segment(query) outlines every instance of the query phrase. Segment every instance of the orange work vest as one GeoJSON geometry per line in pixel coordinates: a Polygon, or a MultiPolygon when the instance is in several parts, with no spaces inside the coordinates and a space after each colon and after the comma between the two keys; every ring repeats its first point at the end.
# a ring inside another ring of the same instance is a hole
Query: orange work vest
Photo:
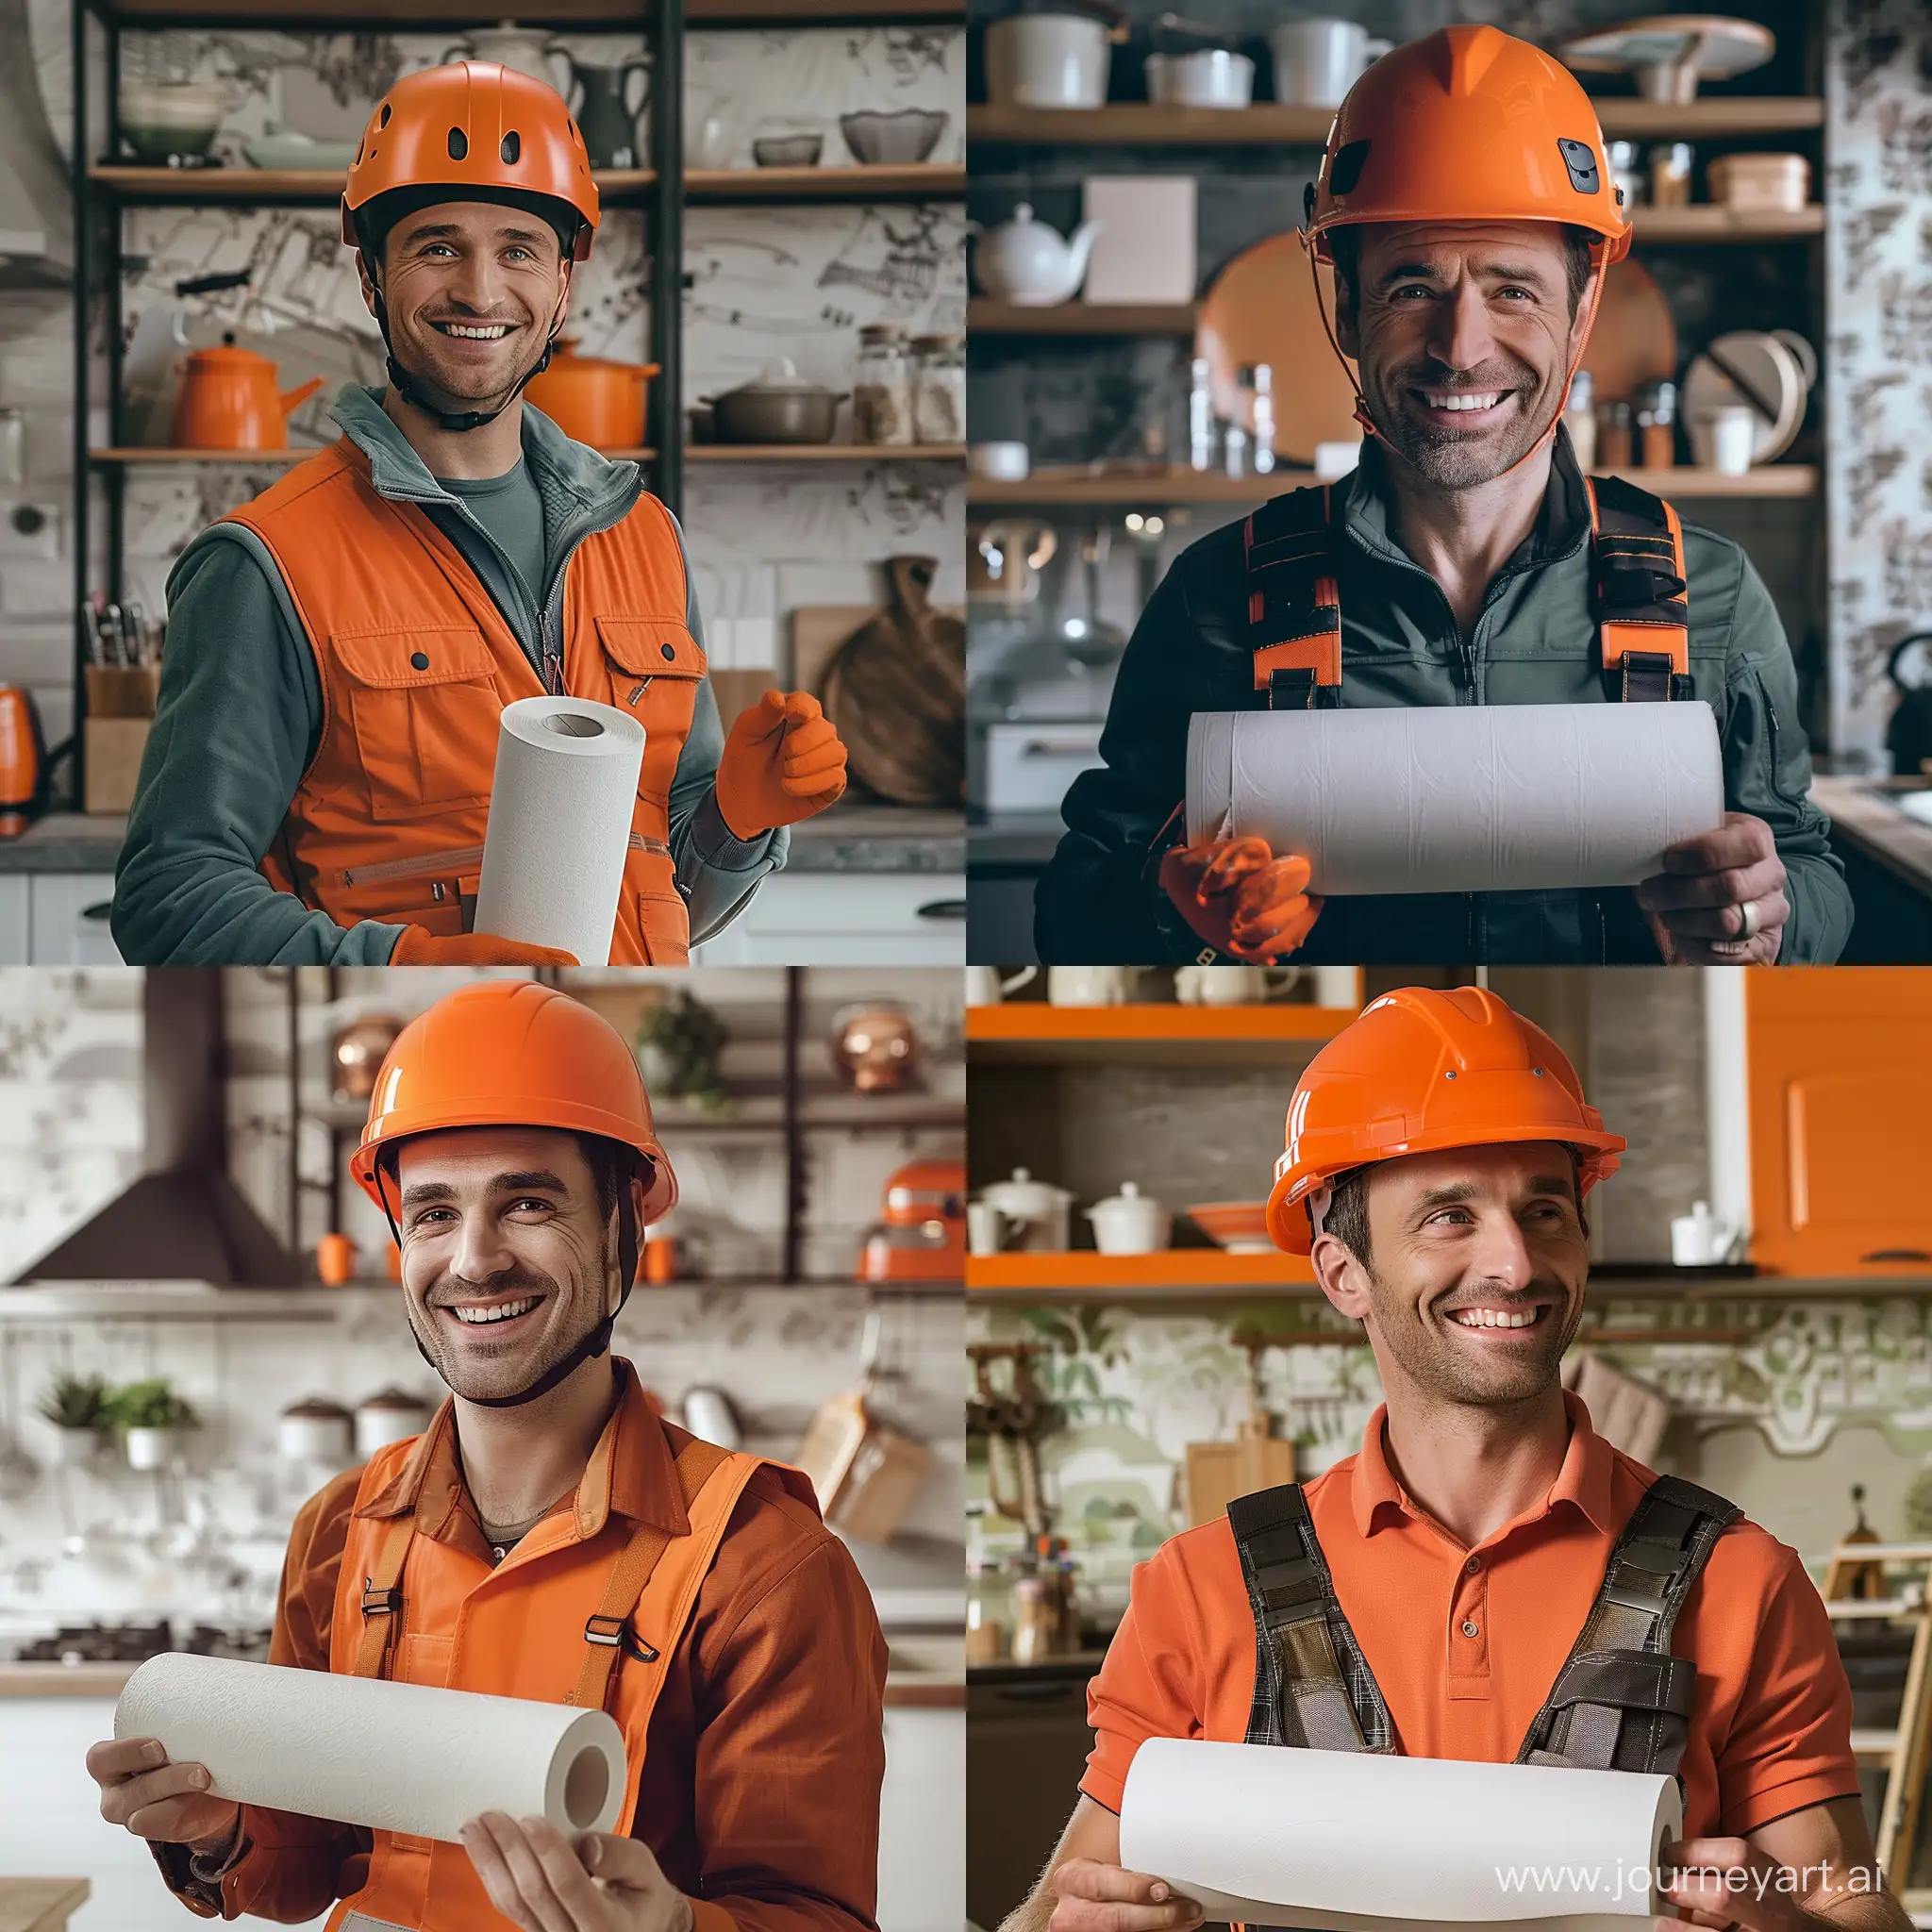
{"type": "MultiPolygon", "coordinates": [[[[628,1779],[614,1836],[631,1831],[651,1712],[740,1496],[762,1460],[692,1439],[675,1459],[691,1528],[680,1537],[610,1514],[597,1533],[585,1538],[574,1510],[543,1518],[497,1567],[433,1538],[412,1510],[388,1519],[352,1515],[336,1589],[329,1670],[478,1692],[608,1708],[623,1731],[628,1779]]],[[[376,1830],[363,1885],[334,1907],[325,1932],[358,1932],[369,1925],[409,1932],[472,1932],[510,1924],[494,1909],[463,1845],[376,1830]]],[[[391,1481],[419,1443],[414,1438],[380,1450],[364,1469],[356,1496],[358,1512],[391,1481]]],[[[816,1507],[806,1477],[774,1464],[792,1493],[816,1507]]],[[[452,1426],[447,1405],[431,1429],[452,1426]]]]}
{"type": "MultiPolygon", "coordinates": [[[[319,744],[261,869],[273,884],[345,925],[366,919],[454,936],[465,930],[479,879],[502,708],[513,700],[544,694],[543,682],[483,584],[421,506],[384,499],[372,485],[368,459],[345,436],[228,518],[256,533],[275,559],[315,657],[325,708],[319,744]]],[[[669,843],[669,795],[707,662],[687,625],[687,584],[680,543],[668,511],[647,492],[618,525],[584,540],[567,564],[561,650],[562,691],[625,708],[645,727],[646,742],[609,964],[686,964],[690,926],[669,843]]]]}

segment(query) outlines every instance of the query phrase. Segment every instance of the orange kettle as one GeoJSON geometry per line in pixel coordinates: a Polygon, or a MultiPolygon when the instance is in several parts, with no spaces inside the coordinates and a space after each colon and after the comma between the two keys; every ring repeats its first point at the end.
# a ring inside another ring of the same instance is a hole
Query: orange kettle
{"type": "Polygon", "coordinates": [[[289,392],[278,391],[276,365],[252,351],[236,346],[232,333],[220,345],[190,354],[173,411],[172,441],[179,448],[276,449],[287,448],[286,419],[292,410],[325,385],[325,378],[318,375],[289,392]]]}
{"type": "Polygon", "coordinates": [[[30,812],[37,800],[44,763],[42,734],[37,711],[29,692],[17,686],[0,686],[0,839],[18,837],[27,829],[30,812]]]}
{"type": "Polygon", "coordinates": [[[643,445],[649,381],[659,373],[659,364],[639,365],[576,355],[577,337],[561,337],[547,368],[527,385],[525,395],[572,439],[601,450],[634,450],[643,445]]]}

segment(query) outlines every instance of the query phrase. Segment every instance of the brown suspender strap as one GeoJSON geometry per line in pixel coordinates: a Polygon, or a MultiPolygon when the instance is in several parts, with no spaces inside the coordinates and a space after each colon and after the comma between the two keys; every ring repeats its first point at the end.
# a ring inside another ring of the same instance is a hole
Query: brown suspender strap
{"type": "Polygon", "coordinates": [[[1341,703],[1341,639],[1339,590],[1329,525],[1330,492],[1327,486],[1292,491],[1272,500],[1251,514],[1242,527],[1255,689],[1268,693],[1269,708],[1333,708],[1341,703]]]}
{"type": "MultiPolygon", "coordinates": [[[[672,1538],[657,1525],[639,1525],[613,1565],[599,1610],[587,1620],[584,1635],[586,1648],[576,1685],[565,1701],[573,1707],[607,1709],[621,1648],[628,1648],[641,1662],[657,1662],[660,1652],[637,1633],[631,1620],[639,1603],[672,1538]]],[[[675,1466],[688,1507],[713,1473],[728,1459],[728,1452],[694,1437],[678,1455],[675,1466]]]]}
{"type": "Polygon", "coordinates": [[[1584,478],[1591,505],[1592,538],[1592,595],[1604,672],[1614,680],[1615,696],[1624,701],[1683,699],[1692,695],[1690,675],[1687,584],[1680,518],[1671,505],[1616,476],[1584,478]]]}
{"type": "Polygon", "coordinates": [[[400,1582],[416,1524],[413,1509],[392,1520],[377,1555],[375,1573],[366,1576],[361,1600],[363,1624],[353,1674],[366,1678],[386,1676],[404,1607],[400,1582]]]}

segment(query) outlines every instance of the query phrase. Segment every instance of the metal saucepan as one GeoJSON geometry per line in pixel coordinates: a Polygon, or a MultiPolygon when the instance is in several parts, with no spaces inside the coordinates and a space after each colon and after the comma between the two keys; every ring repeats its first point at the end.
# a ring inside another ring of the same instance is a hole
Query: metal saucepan
{"type": "Polygon", "coordinates": [[[717,441],[722,443],[779,444],[823,444],[832,440],[839,405],[848,394],[790,377],[777,379],[769,375],[700,402],[711,408],[717,441]]]}

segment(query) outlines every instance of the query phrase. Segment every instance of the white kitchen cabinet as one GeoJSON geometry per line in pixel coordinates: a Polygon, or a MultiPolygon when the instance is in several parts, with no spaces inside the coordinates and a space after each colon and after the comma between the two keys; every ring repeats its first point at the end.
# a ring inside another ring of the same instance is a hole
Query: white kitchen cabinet
{"type": "Polygon", "coordinates": [[[30,874],[20,873],[0,874],[0,965],[25,965],[31,963],[30,874]]]}
{"type": "Polygon", "coordinates": [[[708,966],[792,965],[963,966],[965,958],[965,881],[962,874],[780,873],[766,877],[748,908],[720,934],[693,952],[693,962],[708,966]]]}
{"type": "Polygon", "coordinates": [[[113,874],[41,873],[30,874],[30,964],[48,966],[117,965],[123,963],[110,933],[109,915],[114,888],[113,874]]]}
{"type": "Polygon", "coordinates": [[[885,1710],[886,1771],[881,1804],[877,1922],[881,1932],[958,1932],[966,1918],[966,1727],[963,1708],[896,1707],[885,1710]]]}

